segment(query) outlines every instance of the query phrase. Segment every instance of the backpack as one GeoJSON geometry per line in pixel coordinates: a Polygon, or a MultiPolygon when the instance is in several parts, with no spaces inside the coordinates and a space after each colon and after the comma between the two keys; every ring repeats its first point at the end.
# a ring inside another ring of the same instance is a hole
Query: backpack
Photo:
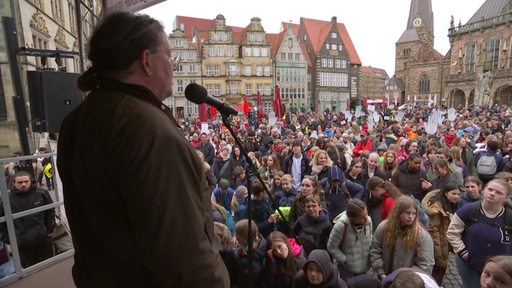
{"type": "Polygon", "coordinates": [[[479,175],[486,176],[492,176],[496,173],[497,169],[497,165],[495,156],[493,154],[489,153],[484,153],[479,159],[477,163],[477,172],[479,175]]]}
{"type": "MultiPolygon", "coordinates": [[[[495,224],[497,223],[486,221],[482,222],[494,227],[499,227],[505,230],[512,232],[512,209],[506,206],[505,205],[505,210],[504,215],[505,219],[503,224],[495,224]]],[[[481,201],[476,201],[467,205],[473,205],[472,208],[470,216],[466,221],[465,224],[465,228],[469,227],[470,226],[475,223],[480,221],[480,215],[481,201]]]]}

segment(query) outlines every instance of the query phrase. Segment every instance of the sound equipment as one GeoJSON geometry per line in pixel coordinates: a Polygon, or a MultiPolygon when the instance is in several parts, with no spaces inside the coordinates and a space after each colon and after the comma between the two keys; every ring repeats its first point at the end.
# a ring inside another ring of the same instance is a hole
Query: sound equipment
{"type": "Polygon", "coordinates": [[[79,74],[53,71],[41,70],[43,71],[27,71],[28,88],[29,92],[32,129],[33,132],[59,132],[62,121],[70,111],[77,107],[83,98],[83,93],[77,87],[76,82],[79,74]]]}

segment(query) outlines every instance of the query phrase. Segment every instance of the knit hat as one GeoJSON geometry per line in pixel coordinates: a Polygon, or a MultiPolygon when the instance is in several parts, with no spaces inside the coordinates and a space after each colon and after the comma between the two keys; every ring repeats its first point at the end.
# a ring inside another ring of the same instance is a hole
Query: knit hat
{"type": "Polygon", "coordinates": [[[241,185],[237,187],[235,191],[235,195],[236,199],[240,201],[241,200],[245,200],[248,195],[248,190],[245,186],[241,185]]]}
{"type": "Polygon", "coordinates": [[[377,187],[381,186],[384,182],[385,181],[381,178],[377,176],[372,176],[368,181],[366,185],[366,188],[369,192],[377,187]]]}
{"type": "Polygon", "coordinates": [[[384,143],[383,143],[379,145],[377,149],[378,150],[388,151],[387,150],[388,148],[386,144],[384,143]]]}
{"type": "Polygon", "coordinates": [[[225,189],[229,188],[230,184],[229,180],[228,180],[224,178],[222,178],[219,182],[219,187],[223,189],[225,189]]]}

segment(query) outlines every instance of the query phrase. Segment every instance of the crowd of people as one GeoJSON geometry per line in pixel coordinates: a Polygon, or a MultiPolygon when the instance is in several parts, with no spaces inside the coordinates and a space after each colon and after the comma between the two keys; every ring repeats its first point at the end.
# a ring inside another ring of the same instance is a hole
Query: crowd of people
{"type": "MultiPolygon", "coordinates": [[[[234,222],[228,217],[219,217],[216,221],[234,233],[219,236],[226,238],[222,254],[229,270],[233,287],[308,287],[305,283],[329,287],[388,287],[406,275],[406,279],[418,279],[424,286],[409,287],[441,287],[448,265],[450,253],[455,253],[456,266],[465,287],[502,287],[485,284],[491,277],[485,271],[486,260],[493,264],[491,256],[512,255],[511,237],[512,229],[512,162],[510,158],[512,150],[511,108],[495,106],[490,108],[458,109],[455,119],[449,120],[447,114],[434,135],[427,133],[424,126],[428,116],[438,107],[416,107],[407,111],[400,121],[382,117],[370,130],[366,118],[327,110],[323,113],[288,113],[270,126],[264,118],[254,122],[241,116],[231,119],[236,135],[232,135],[219,121],[210,121],[207,129],[198,122],[187,120],[182,127],[183,134],[197,150],[203,161],[203,170],[209,180],[213,212],[236,215],[234,222]],[[248,217],[255,223],[252,229],[252,256],[247,253],[248,217]],[[321,271],[324,280],[316,282],[314,270],[321,271]],[[276,234],[281,240],[282,246],[276,246],[276,234]],[[247,264],[250,260],[253,265],[250,270],[247,264]],[[247,282],[250,273],[253,281],[247,282]]],[[[512,272],[503,267],[508,283],[512,283],[512,272]]]]}

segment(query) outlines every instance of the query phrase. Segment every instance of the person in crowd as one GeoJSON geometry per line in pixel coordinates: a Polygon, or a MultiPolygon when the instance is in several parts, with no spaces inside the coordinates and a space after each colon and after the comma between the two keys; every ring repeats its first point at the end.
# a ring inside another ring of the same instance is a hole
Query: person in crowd
{"type": "Polygon", "coordinates": [[[265,287],[272,288],[289,288],[293,287],[293,281],[296,274],[306,262],[302,247],[298,244],[294,238],[289,238],[284,234],[278,231],[273,231],[267,238],[267,256],[263,272],[263,280],[265,287]]]}
{"type": "Polygon", "coordinates": [[[243,219],[247,219],[247,203],[248,191],[247,187],[241,185],[236,188],[234,195],[234,197],[232,197],[231,206],[231,210],[233,214],[234,221],[237,222],[243,219]]]}
{"type": "Polygon", "coordinates": [[[349,180],[346,180],[342,171],[338,166],[335,165],[331,167],[329,174],[328,183],[324,191],[326,207],[325,207],[329,213],[331,220],[345,210],[346,203],[352,199],[362,199],[364,192],[364,188],[360,185],[349,180]]]}
{"type": "Polygon", "coordinates": [[[310,175],[317,177],[318,181],[322,187],[325,187],[328,179],[328,173],[330,168],[333,164],[333,162],[325,150],[318,150],[314,155],[312,160],[310,164],[311,166],[311,171],[310,175]]]}
{"type": "Polygon", "coordinates": [[[504,163],[502,155],[498,153],[499,145],[498,140],[487,140],[486,151],[477,154],[475,159],[477,174],[484,184],[493,179],[496,174],[497,173],[502,171],[504,163]],[[493,156],[495,159],[494,163],[487,163],[487,161],[479,161],[489,158],[486,156],[493,156]]]}
{"type": "Polygon", "coordinates": [[[414,153],[410,154],[408,159],[399,164],[398,168],[395,174],[392,176],[391,181],[404,195],[413,195],[417,200],[421,201],[426,194],[428,188],[429,188],[425,182],[426,177],[425,173],[420,170],[422,159],[421,155],[414,153]]]}
{"type": "Polygon", "coordinates": [[[382,164],[379,168],[383,176],[383,180],[384,179],[390,182],[393,175],[396,171],[398,167],[398,165],[395,152],[391,150],[387,150],[385,154],[384,160],[382,164]]]}
{"type": "Polygon", "coordinates": [[[311,194],[306,197],[305,201],[305,207],[306,213],[298,218],[293,227],[293,231],[303,245],[305,254],[308,255],[313,249],[327,249],[327,242],[331,231],[332,225],[328,215],[326,213],[322,213],[322,202],[319,196],[311,194]]]}
{"type": "Polygon", "coordinates": [[[301,270],[298,271],[294,279],[294,288],[300,288],[319,287],[328,288],[348,288],[346,282],[339,277],[339,273],[335,265],[331,263],[330,256],[326,250],[318,249],[312,251],[308,257],[306,262],[301,270]]]}
{"type": "Polygon", "coordinates": [[[210,143],[209,138],[207,133],[203,132],[200,136],[200,142],[196,147],[196,149],[202,152],[207,163],[212,167],[213,163],[216,153],[215,155],[215,150],[214,146],[210,143]]]}
{"type": "Polygon", "coordinates": [[[459,208],[469,203],[476,202],[474,201],[479,201],[481,198],[481,192],[483,185],[483,184],[480,179],[476,176],[469,176],[465,178],[464,185],[465,189],[462,193],[459,200],[458,204],[458,208],[459,208]]]}
{"type": "Polygon", "coordinates": [[[292,143],[292,153],[284,159],[282,169],[285,174],[289,174],[293,176],[293,186],[296,190],[300,190],[301,181],[305,175],[310,175],[311,173],[310,159],[304,154],[302,152],[301,142],[295,139],[292,143]]]}
{"type": "MultiPolygon", "coordinates": [[[[455,161],[458,161],[453,158],[453,151],[449,151],[453,148],[441,147],[443,148],[439,148],[436,152],[436,158],[439,159],[446,160],[450,169],[450,174],[453,178],[453,179],[461,188],[463,185],[463,181],[464,177],[463,176],[464,171],[456,165],[455,161]]],[[[434,177],[435,180],[430,183],[435,183],[439,177],[438,176],[435,172],[433,173],[438,177],[434,177]]],[[[458,147],[454,147],[454,149],[458,149],[458,147]]],[[[460,150],[456,152],[460,154],[460,150]]]]}
{"type": "Polygon", "coordinates": [[[365,204],[360,199],[355,199],[347,203],[346,210],[339,215],[334,220],[334,226],[330,234],[327,244],[327,249],[331,256],[338,264],[338,268],[341,278],[347,281],[349,279],[359,275],[365,274],[370,268],[369,255],[373,232],[372,222],[365,204]]]}
{"type": "Polygon", "coordinates": [[[433,241],[427,230],[420,225],[418,221],[418,206],[414,198],[403,196],[397,199],[389,218],[380,223],[375,231],[370,250],[370,259],[372,268],[381,280],[393,271],[399,268],[406,267],[417,268],[427,273],[431,274],[434,263],[434,254],[433,241]]]}
{"type": "Polygon", "coordinates": [[[423,200],[422,203],[423,208],[429,216],[428,232],[430,233],[434,243],[434,256],[435,262],[432,273],[433,277],[439,285],[442,285],[448,264],[449,249],[449,244],[446,235],[451,218],[457,209],[460,196],[459,186],[451,184],[444,187],[443,190],[434,190],[428,193],[423,200]]]}
{"type": "Polygon", "coordinates": [[[237,287],[262,287],[263,283],[262,275],[264,264],[264,260],[266,256],[267,246],[265,238],[259,232],[258,227],[255,222],[251,220],[244,219],[236,223],[235,228],[235,235],[238,246],[236,249],[237,265],[238,263],[237,287]],[[249,245],[251,245],[252,253],[248,254],[249,245]],[[251,227],[249,227],[249,221],[251,221],[251,227]]]}
{"type": "MultiPolygon", "coordinates": [[[[281,184],[282,190],[274,195],[275,205],[277,205],[276,209],[279,209],[284,216],[285,216],[284,222],[289,222],[289,214],[293,203],[298,194],[297,190],[293,187],[293,177],[289,174],[285,174],[281,179],[281,184]]],[[[280,223],[278,229],[286,228],[284,223],[280,223]]],[[[279,230],[283,232],[286,232],[286,230],[279,230]]],[[[291,225],[295,224],[290,222],[289,224],[291,225]]]]}
{"type": "Polygon", "coordinates": [[[234,187],[245,186],[247,186],[247,182],[248,178],[246,174],[246,169],[242,168],[244,167],[237,165],[233,167],[233,179],[235,184],[234,187]]]}
{"type": "Polygon", "coordinates": [[[358,184],[363,185],[363,181],[362,179],[361,172],[363,169],[362,165],[362,161],[358,158],[354,158],[351,162],[345,174],[345,178],[353,182],[358,184]]]}
{"type": "Polygon", "coordinates": [[[377,176],[373,176],[367,183],[366,190],[370,192],[372,199],[380,199],[381,205],[374,207],[374,211],[370,211],[372,216],[372,222],[375,223],[375,228],[384,220],[388,218],[391,213],[393,207],[395,203],[396,199],[403,195],[399,189],[390,182],[383,179],[377,176]]]}
{"type": "Polygon", "coordinates": [[[231,150],[232,150],[231,158],[233,161],[234,162],[234,166],[240,166],[244,168],[245,169],[249,168],[248,167],[247,161],[244,155],[243,156],[240,149],[241,148],[237,146],[233,146],[231,150]]]}
{"type": "MultiPolygon", "coordinates": [[[[52,238],[55,226],[55,211],[53,207],[45,210],[33,213],[13,220],[17,243],[22,267],[26,268],[54,256],[53,242],[52,238]]],[[[12,214],[48,205],[53,203],[52,199],[48,191],[33,184],[33,180],[30,174],[24,171],[21,171],[14,174],[12,181],[12,187],[8,191],[8,197],[12,214]]],[[[0,238],[3,243],[11,244],[7,229],[6,222],[0,223],[0,238]]],[[[0,217],[5,216],[4,205],[0,205],[0,217]]]]}
{"type": "Polygon", "coordinates": [[[234,237],[234,228],[235,222],[231,213],[228,211],[222,206],[214,202],[212,202],[212,209],[211,209],[213,217],[214,222],[222,223],[223,224],[227,226],[232,236],[233,235],[234,237]]]}
{"type": "Polygon", "coordinates": [[[289,222],[293,224],[301,216],[305,213],[305,200],[308,195],[314,194],[319,196],[322,201],[322,207],[326,206],[325,205],[323,192],[319,184],[316,176],[305,176],[302,182],[302,188],[294,200],[291,207],[289,217],[289,222]]]}
{"type": "Polygon", "coordinates": [[[485,288],[501,288],[512,287],[512,256],[508,255],[499,255],[497,256],[493,256],[488,259],[481,274],[480,279],[480,287],[485,288]]]}
{"type": "Polygon", "coordinates": [[[266,237],[272,232],[276,229],[276,225],[279,219],[279,213],[273,213],[272,205],[269,201],[269,198],[263,185],[257,180],[253,180],[251,184],[250,190],[253,194],[253,198],[251,200],[251,218],[257,225],[260,233],[265,237],[266,237]]]}
{"type": "Polygon", "coordinates": [[[232,189],[236,188],[236,183],[233,177],[233,172],[235,165],[229,154],[229,149],[224,145],[220,150],[219,156],[214,159],[212,170],[213,168],[214,176],[219,180],[219,184],[221,179],[225,179],[229,181],[229,185],[232,189]]]}
{"type": "MultiPolygon", "coordinates": [[[[191,287],[207,283],[212,287],[229,287],[227,269],[213,246],[214,233],[208,185],[195,149],[181,134],[180,128],[171,110],[161,102],[172,93],[173,71],[176,64],[171,59],[172,53],[165,31],[158,21],[146,15],[117,12],[106,15],[95,29],[87,45],[90,68],[80,76],[77,82],[81,91],[90,91],[85,100],[64,118],[59,135],[57,164],[62,181],[67,218],[69,222],[75,248],[73,276],[76,287],[129,287],[160,286],[191,287]],[[87,157],[82,156],[87,150],[87,157]]],[[[202,151],[207,161],[209,154],[202,151]]]]}
{"type": "Polygon", "coordinates": [[[237,277],[239,272],[238,267],[235,250],[232,244],[233,235],[229,229],[226,225],[219,222],[214,222],[214,232],[220,243],[219,253],[228,271],[229,277],[233,287],[236,282],[237,284],[237,277]]]}
{"type": "Polygon", "coordinates": [[[356,143],[352,152],[354,158],[358,158],[360,155],[361,151],[371,151],[372,149],[372,141],[368,136],[367,132],[363,130],[360,133],[360,140],[356,143]]]}
{"type": "Polygon", "coordinates": [[[430,147],[426,148],[426,153],[425,151],[426,156],[426,160],[422,162],[420,170],[421,169],[426,175],[426,180],[432,183],[437,177],[433,170],[432,165],[433,161],[438,158],[437,157],[436,153],[438,148],[434,146],[435,147],[430,147]]]}
{"type": "Polygon", "coordinates": [[[452,173],[453,173],[450,166],[448,161],[443,159],[435,159],[432,165],[433,170],[437,177],[432,183],[431,183],[424,179],[422,181],[425,186],[429,189],[433,190],[438,189],[442,190],[446,187],[450,185],[451,186],[456,185],[454,186],[459,186],[452,173]]]}
{"type": "Polygon", "coordinates": [[[482,200],[462,206],[453,216],[447,231],[447,238],[455,253],[457,254],[455,259],[458,272],[461,277],[463,288],[478,287],[480,273],[482,270],[487,257],[497,255],[512,255],[512,239],[510,236],[510,217],[512,210],[508,201],[509,197],[512,193],[512,187],[505,181],[501,179],[496,179],[488,182],[485,186],[483,191],[482,200]]]}
{"type": "Polygon", "coordinates": [[[283,171],[277,171],[274,176],[273,180],[270,184],[269,182],[270,190],[269,188],[271,196],[271,197],[275,197],[276,194],[280,191],[282,191],[281,178],[285,175],[283,171]]]}
{"type": "Polygon", "coordinates": [[[400,268],[387,275],[386,277],[382,282],[382,288],[438,288],[440,287],[432,277],[432,276],[425,272],[421,270],[413,268],[400,268]]]}
{"type": "Polygon", "coordinates": [[[452,145],[454,140],[457,136],[456,132],[454,127],[449,127],[444,135],[442,139],[444,140],[444,145],[446,145],[449,149],[452,145]]]}
{"type": "Polygon", "coordinates": [[[462,150],[461,152],[461,156],[462,162],[463,162],[466,169],[466,173],[465,177],[470,176],[476,176],[476,167],[473,150],[468,143],[468,140],[464,137],[458,137],[454,139],[452,146],[457,147],[458,147],[462,150]]]}
{"type": "Polygon", "coordinates": [[[227,179],[221,179],[219,182],[218,188],[214,189],[211,194],[211,201],[218,204],[223,207],[230,213],[231,213],[231,204],[234,193],[235,195],[235,190],[234,190],[230,187],[229,182],[227,179]]]}
{"type": "Polygon", "coordinates": [[[202,168],[206,176],[207,182],[209,187],[209,191],[213,191],[213,190],[217,184],[217,182],[215,179],[213,172],[210,165],[206,161],[203,154],[200,150],[196,150],[196,152],[200,159],[202,164],[202,168]]]}

